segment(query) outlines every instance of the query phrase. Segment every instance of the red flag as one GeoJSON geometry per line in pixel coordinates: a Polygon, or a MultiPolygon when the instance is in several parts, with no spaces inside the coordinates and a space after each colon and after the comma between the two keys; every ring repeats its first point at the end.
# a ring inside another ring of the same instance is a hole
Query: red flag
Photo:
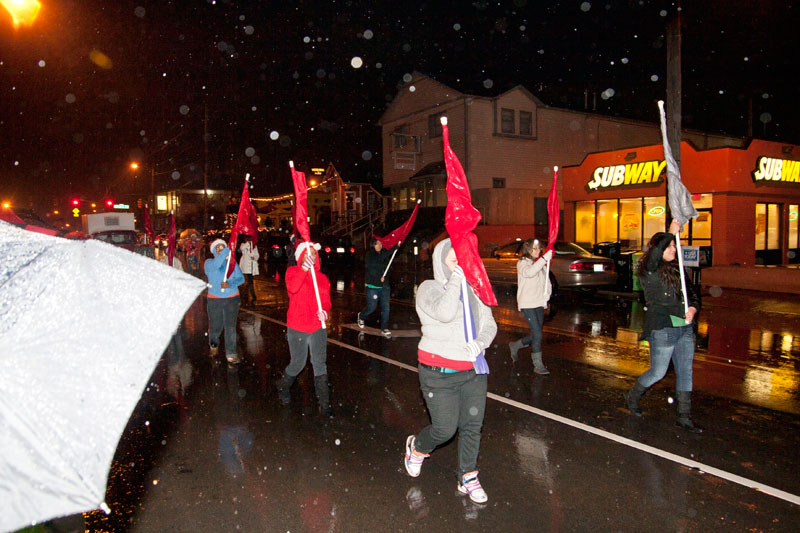
{"type": "Polygon", "coordinates": [[[304,172],[299,172],[294,169],[293,162],[290,162],[290,166],[295,194],[295,203],[293,213],[295,232],[301,237],[303,241],[310,241],[310,230],[308,222],[307,197],[307,186],[304,172]]]}
{"type": "MultiPolygon", "coordinates": [[[[231,254],[235,254],[239,234],[251,235],[254,245],[258,239],[258,224],[257,213],[250,200],[248,187],[249,183],[246,178],[244,185],[237,218],[230,235],[229,246],[231,254]]],[[[233,274],[236,262],[231,258],[226,276],[226,278],[233,274]]]]}
{"type": "Polygon", "coordinates": [[[478,242],[477,237],[472,231],[477,225],[481,218],[480,212],[471,204],[471,196],[466,176],[460,162],[450,146],[449,139],[449,129],[443,116],[442,121],[444,156],[447,175],[447,182],[446,186],[447,202],[445,217],[445,225],[456,253],[458,263],[464,272],[468,283],[473,287],[477,296],[487,305],[497,305],[497,300],[494,294],[484,266],[478,252],[478,242]]]}
{"type": "Polygon", "coordinates": [[[144,224],[145,232],[148,238],[148,243],[153,246],[154,243],[154,238],[152,226],[148,213],[148,207],[145,203],[144,210],[144,224]]]}
{"type": "Polygon", "coordinates": [[[171,219],[170,226],[168,234],[168,245],[167,252],[168,262],[169,266],[173,266],[174,256],[175,256],[177,235],[176,234],[175,220],[174,213],[171,213],[170,217],[171,219]]]}
{"type": "Polygon", "coordinates": [[[554,173],[552,185],[547,201],[549,234],[548,244],[546,250],[553,250],[554,244],[558,237],[558,233],[560,220],[560,212],[557,187],[558,166],[554,167],[554,173]]]}
{"type": "Polygon", "coordinates": [[[383,248],[389,249],[398,244],[402,244],[410,232],[415,222],[417,216],[419,205],[419,201],[418,201],[409,219],[396,229],[384,237],[380,237],[374,234],[374,238],[382,243],[383,248]]]}
{"type": "Polygon", "coordinates": [[[28,223],[17,215],[10,207],[3,207],[0,213],[0,220],[16,225],[28,231],[40,233],[52,236],[55,236],[59,234],[58,230],[43,227],[28,223]]]}

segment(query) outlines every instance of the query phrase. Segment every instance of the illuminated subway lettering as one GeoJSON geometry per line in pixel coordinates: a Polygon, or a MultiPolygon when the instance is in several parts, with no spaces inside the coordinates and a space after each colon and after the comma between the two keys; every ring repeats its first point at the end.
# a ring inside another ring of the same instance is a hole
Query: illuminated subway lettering
{"type": "Polygon", "coordinates": [[[592,180],[588,182],[586,186],[589,191],[593,190],[613,188],[623,186],[643,184],[657,184],[662,182],[662,173],[666,165],[666,161],[650,161],[620,165],[597,167],[592,174],[592,180]]]}
{"type": "Polygon", "coordinates": [[[753,181],[757,183],[773,181],[792,183],[800,183],[800,161],[786,160],[764,156],[759,156],[756,161],[756,168],[752,173],[753,181]]]}

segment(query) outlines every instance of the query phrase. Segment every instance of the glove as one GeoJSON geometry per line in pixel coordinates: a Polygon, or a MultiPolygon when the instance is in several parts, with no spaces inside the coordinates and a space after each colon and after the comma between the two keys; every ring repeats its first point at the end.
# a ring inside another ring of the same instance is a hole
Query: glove
{"type": "Polygon", "coordinates": [[[553,255],[553,250],[547,250],[542,257],[544,258],[544,260],[549,262],[552,259],[553,255]]]}
{"type": "Polygon", "coordinates": [[[468,359],[470,362],[474,362],[478,356],[483,350],[480,344],[476,339],[471,341],[466,344],[466,349],[468,353],[468,359]]]}
{"type": "Polygon", "coordinates": [[[312,269],[314,266],[315,261],[313,257],[312,257],[308,254],[307,253],[302,264],[302,268],[307,271],[312,269]]]}
{"type": "Polygon", "coordinates": [[[463,279],[465,275],[462,268],[458,265],[456,265],[452,272],[451,276],[452,278],[452,275],[456,275],[462,277],[463,279]]]}
{"type": "Polygon", "coordinates": [[[326,322],[328,319],[328,314],[323,310],[321,310],[317,312],[317,315],[318,319],[322,322],[326,322]]]}

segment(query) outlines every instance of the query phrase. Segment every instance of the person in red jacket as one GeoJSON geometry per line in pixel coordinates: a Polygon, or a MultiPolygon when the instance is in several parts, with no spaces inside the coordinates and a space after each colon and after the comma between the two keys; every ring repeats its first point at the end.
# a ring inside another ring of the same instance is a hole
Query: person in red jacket
{"type": "Polygon", "coordinates": [[[304,369],[310,352],[311,363],[313,368],[315,389],[321,412],[327,416],[332,416],[326,364],[327,331],[322,324],[328,320],[328,312],[331,308],[330,291],[330,283],[327,277],[321,273],[318,252],[319,244],[302,242],[295,251],[296,265],[287,268],[285,278],[289,300],[287,316],[287,337],[291,359],[277,385],[280,401],[287,406],[291,401],[290,389],[299,373],[304,369]],[[314,269],[321,303],[322,312],[318,308],[311,270],[314,269]]]}

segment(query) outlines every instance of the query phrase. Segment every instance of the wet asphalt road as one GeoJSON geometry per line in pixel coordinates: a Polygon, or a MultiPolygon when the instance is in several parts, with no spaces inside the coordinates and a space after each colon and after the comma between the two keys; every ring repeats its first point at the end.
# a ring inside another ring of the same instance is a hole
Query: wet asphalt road
{"type": "MultiPolygon", "coordinates": [[[[456,494],[456,442],[440,448],[424,463],[421,477],[411,479],[401,466],[404,439],[428,423],[415,369],[416,337],[385,339],[348,328],[364,300],[359,281],[346,272],[332,277],[334,307],[329,335],[328,366],[336,415],[332,421],[318,415],[310,367],[298,379],[290,409],[279,406],[273,384],[289,360],[285,337],[285,292],[272,272],[258,280],[259,304],[240,313],[239,342],[243,363],[236,368],[207,355],[205,301],[201,296],[187,314],[181,329],[183,353],[165,353],[121,440],[110,477],[107,501],[113,513],[95,512],[85,516],[90,531],[651,531],[729,529],[733,531],[798,531],[800,506],[731,481],[735,476],[800,496],[800,416],[797,411],[797,348],[780,341],[776,357],[774,343],[752,364],[747,360],[760,356],[750,333],[745,350],[727,364],[713,348],[714,315],[727,324],[728,304],[708,307],[706,334],[702,322],[695,376],[694,416],[707,432],[699,437],[674,427],[674,406],[669,403],[674,380],[671,373],[644,397],[644,418],[633,419],[622,406],[621,393],[646,366],[646,355],[626,337],[633,302],[621,303],[612,297],[564,297],[546,328],[543,351],[551,376],[535,376],[525,355],[514,368],[505,345],[523,333],[516,311],[497,309],[500,331],[487,357],[492,370],[479,464],[489,503],[481,507],[456,494]],[[682,458],[725,472],[722,477],[680,464],[682,458]],[[595,433],[593,429],[631,440],[633,447],[595,433]],[[761,380],[746,377],[752,366],[762,374],[761,380]],[[779,399],[771,406],[767,381],[779,399]],[[644,445],[661,451],[641,451],[644,445]]],[[[413,330],[418,321],[407,299],[413,292],[413,279],[395,279],[392,328],[413,330]]],[[[785,331],[797,326],[792,308],[770,315],[786,322],[785,331]]],[[[501,303],[511,298],[498,286],[501,303]]]]}

